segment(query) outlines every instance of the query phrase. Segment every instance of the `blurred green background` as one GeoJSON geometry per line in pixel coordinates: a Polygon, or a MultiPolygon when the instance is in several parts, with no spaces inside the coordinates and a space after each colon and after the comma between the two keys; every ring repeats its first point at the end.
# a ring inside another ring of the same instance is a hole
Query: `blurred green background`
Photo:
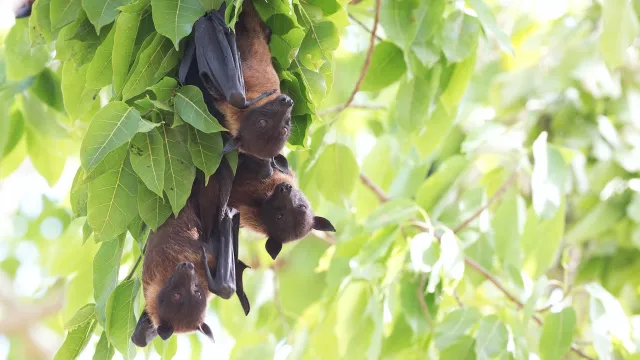
{"type": "MultiPolygon", "coordinates": [[[[639,0],[532,0],[382,0],[373,53],[359,91],[343,110],[362,72],[374,24],[376,1],[266,1],[278,16],[294,7],[303,35],[277,28],[278,45],[271,44],[278,70],[299,66],[300,83],[309,111],[296,119],[306,124],[285,152],[316,214],[329,218],[338,230],[335,234],[313,233],[298,242],[286,245],[275,262],[264,251],[264,238],[242,230],[240,257],[253,268],[245,272],[245,287],[253,309],[246,318],[237,300],[213,299],[207,316],[217,343],[196,334],[175,336],[137,351],[137,358],[330,359],[640,359],[640,93],[639,0]],[[311,36],[313,48],[300,36],[311,36]]],[[[107,101],[104,95],[83,98],[65,83],[62,62],[97,49],[81,38],[62,55],[53,35],[41,41],[27,19],[14,24],[10,2],[0,4],[0,292],[0,359],[122,359],[117,336],[128,339],[132,328],[110,334],[95,320],[92,303],[105,301],[111,294],[96,294],[95,285],[109,276],[115,284],[127,276],[140,253],[140,243],[127,233],[120,260],[95,255],[106,243],[96,243],[85,227],[86,216],[74,216],[70,191],[80,160],[80,144],[94,112],[107,101]]],[[[140,293],[129,307],[138,315],[144,300],[140,293]]],[[[87,6],[91,0],[72,0],[72,6],[87,6]]],[[[287,21],[273,17],[272,28],[287,21]]],[[[54,7],[63,2],[36,0],[54,7]]]]}

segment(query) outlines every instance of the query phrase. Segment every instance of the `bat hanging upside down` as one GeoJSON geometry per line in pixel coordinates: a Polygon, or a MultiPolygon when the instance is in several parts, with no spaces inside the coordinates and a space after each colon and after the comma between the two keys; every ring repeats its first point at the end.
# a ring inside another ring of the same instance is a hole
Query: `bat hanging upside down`
{"type": "Polygon", "coordinates": [[[179,78],[182,83],[194,85],[202,89],[207,103],[211,112],[218,117],[233,136],[225,145],[223,152],[227,152],[237,148],[242,152],[261,158],[272,158],[281,151],[290,135],[291,129],[291,110],[294,104],[290,97],[280,93],[280,81],[272,63],[270,50],[268,46],[270,31],[261,19],[250,0],[244,0],[242,11],[235,27],[235,34],[226,24],[224,18],[225,6],[202,17],[195,23],[193,34],[180,65],[179,78]]]}

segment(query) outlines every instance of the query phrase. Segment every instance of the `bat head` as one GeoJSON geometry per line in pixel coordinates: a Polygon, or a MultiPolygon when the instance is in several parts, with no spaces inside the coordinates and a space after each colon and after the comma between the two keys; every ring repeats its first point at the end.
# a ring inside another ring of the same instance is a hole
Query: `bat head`
{"type": "Polygon", "coordinates": [[[178,333],[194,331],[200,331],[212,339],[211,328],[203,321],[207,303],[207,289],[202,289],[193,262],[183,262],[178,264],[174,273],[166,282],[157,294],[155,301],[153,320],[146,310],[141,314],[131,340],[138,346],[143,347],[158,334],[165,341],[174,333],[178,333]]]}
{"type": "Polygon", "coordinates": [[[265,159],[274,157],[281,151],[289,137],[291,132],[291,110],[293,106],[293,100],[288,96],[284,94],[279,94],[263,104],[249,108],[245,113],[244,117],[240,124],[236,137],[234,139],[235,145],[243,151],[257,157],[265,159]]]}
{"type": "Polygon", "coordinates": [[[302,238],[313,229],[324,231],[335,231],[334,227],[329,220],[323,217],[315,216],[307,199],[301,191],[285,181],[275,186],[273,192],[263,204],[260,210],[260,216],[269,236],[267,241],[266,248],[272,259],[275,259],[282,247],[282,244],[302,238]]]}

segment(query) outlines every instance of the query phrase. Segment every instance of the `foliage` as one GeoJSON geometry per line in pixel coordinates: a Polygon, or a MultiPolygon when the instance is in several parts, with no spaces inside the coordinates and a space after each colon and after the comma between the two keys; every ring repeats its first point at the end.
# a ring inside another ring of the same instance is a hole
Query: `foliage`
{"type": "MultiPolygon", "coordinates": [[[[335,236],[316,234],[286,247],[276,263],[263,251],[264,240],[243,231],[240,257],[252,267],[245,274],[245,286],[253,308],[247,318],[236,300],[213,299],[208,316],[217,319],[214,335],[226,333],[234,339],[230,358],[267,358],[284,355],[292,359],[356,358],[527,359],[533,353],[541,359],[639,357],[637,268],[640,264],[640,197],[638,151],[640,95],[634,73],[639,59],[637,5],[629,0],[575,1],[567,10],[544,15],[539,7],[520,9],[482,0],[455,1],[382,0],[373,48],[368,49],[377,1],[295,0],[254,0],[258,12],[272,30],[270,46],[283,91],[294,99],[293,132],[285,152],[317,214],[330,218],[338,230],[335,236]],[[349,107],[342,109],[356,87],[359,92],[349,107]]],[[[15,250],[28,241],[37,244],[46,276],[66,279],[67,300],[60,312],[41,323],[61,335],[56,359],[70,359],[82,354],[109,359],[117,352],[125,358],[153,351],[166,358],[211,356],[208,341],[192,334],[137,350],[129,340],[143,301],[137,263],[148,232],[184,207],[197,168],[210,175],[220,163],[220,123],[208,112],[200,90],[175,81],[177,66],[193,22],[206,11],[220,7],[221,1],[113,0],[38,0],[29,19],[18,20],[2,40],[0,55],[0,179],[8,177],[27,158],[52,187],[61,177],[67,159],[80,159],[68,200],[58,204],[45,199],[42,213],[8,240],[9,255],[0,258],[0,271],[12,277],[27,265],[15,250]],[[40,230],[49,218],[58,219],[65,231],[52,241],[40,230]]],[[[26,345],[10,332],[10,358],[25,358],[26,345]]],[[[242,2],[227,1],[226,20],[234,24],[242,2]]],[[[27,215],[19,212],[14,218],[23,222],[27,215]]]]}

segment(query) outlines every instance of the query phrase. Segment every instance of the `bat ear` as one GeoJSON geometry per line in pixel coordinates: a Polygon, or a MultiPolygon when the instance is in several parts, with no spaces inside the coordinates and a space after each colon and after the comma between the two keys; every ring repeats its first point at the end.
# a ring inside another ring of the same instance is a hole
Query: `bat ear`
{"type": "Polygon", "coordinates": [[[173,334],[174,330],[172,326],[164,324],[160,324],[162,325],[158,326],[157,331],[158,335],[164,340],[166,340],[173,334]]]}
{"type": "Polygon", "coordinates": [[[199,329],[200,333],[201,332],[209,338],[213,342],[215,342],[214,337],[210,328],[207,324],[203,322],[200,326],[199,329]]]}
{"type": "Polygon", "coordinates": [[[154,338],[158,335],[157,331],[150,318],[146,310],[144,310],[140,316],[137,323],[136,327],[131,337],[132,342],[139,347],[144,347],[154,338]]]}
{"type": "Polygon", "coordinates": [[[281,242],[276,240],[275,238],[269,237],[266,242],[265,247],[266,250],[269,254],[274,261],[280,252],[282,248],[282,244],[281,242]]]}
{"type": "Polygon", "coordinates": [[[240,139],[237,137],[233,137],[226,143],[222,151],[221,155],[225,155],[225,154],[238,148],[240,144],[240,139]]]}
{"type": "Polygon", "coordinates": [[[289,174],[289,166],[288,161],[285,156],[281,155],[283,154],[278,154],[273,158],[273,162],[276,168],[280,171],[286,174],[289,174]]]}
{"type": "Polygon", "coordinates": [[[318,216],[314,216],[313,220],[313,224],[312,228],[316,230],[325,231],[335,232],[336,230],[329,220],[323,217],[318,216]]]}

